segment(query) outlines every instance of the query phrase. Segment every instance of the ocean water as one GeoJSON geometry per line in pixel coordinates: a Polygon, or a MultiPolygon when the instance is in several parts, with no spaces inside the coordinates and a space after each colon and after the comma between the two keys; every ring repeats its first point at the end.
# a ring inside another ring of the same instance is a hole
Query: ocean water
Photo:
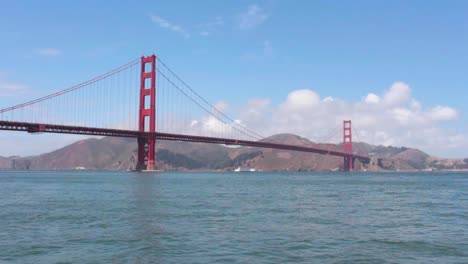
{"type": "Polygon", "coordinates": [[[89,172],[85,171],[67,172],[38,172],[0,171],[0,263],[468,263],[468,173],[217,173],[159,173],[89,172]]]}

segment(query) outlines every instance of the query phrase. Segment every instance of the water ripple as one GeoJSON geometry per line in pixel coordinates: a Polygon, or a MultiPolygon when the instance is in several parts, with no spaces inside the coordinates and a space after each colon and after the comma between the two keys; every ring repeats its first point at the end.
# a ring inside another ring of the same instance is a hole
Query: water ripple
{"type": "Polygon", "coordinates": [[[1,171],[0,179],[0,263],[236,263],[468,263],[468,173],[368,173],[364,174],[326,173],[166,173],[150,174],[94,172],[9,172],[1,171]]]}

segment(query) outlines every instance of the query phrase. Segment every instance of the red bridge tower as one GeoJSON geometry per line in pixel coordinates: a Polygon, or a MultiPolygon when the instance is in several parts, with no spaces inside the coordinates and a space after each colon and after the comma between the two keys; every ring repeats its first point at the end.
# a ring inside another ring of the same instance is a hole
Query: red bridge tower
{"type": "Polygon", "coordinates": [[[353,152],[352,133],[352,129],[351,124],[352,126],[351,120],[344,120],[343,123],[343,152],[350,155],[351,156],[345,156],[344,159],[344,165],[343,167],[344,171],[352,171],[353,169],[354,159],[352,158],[353,152]]]}
{"type": "MultiPolygon", "coordinates": [[[[141,57],[141,68],[140,91],[139,122],[139,132],[156,132],[156,109],[155,105],[156,93],[156,55],[146,57],[141,57]],[[150,68],[146,68],[149,64],[150,68]]],[[[155,145],[156,141],[154,137],[140,137],[138,139],[138,153],[136,170],[155,170],[155,145]]]]}

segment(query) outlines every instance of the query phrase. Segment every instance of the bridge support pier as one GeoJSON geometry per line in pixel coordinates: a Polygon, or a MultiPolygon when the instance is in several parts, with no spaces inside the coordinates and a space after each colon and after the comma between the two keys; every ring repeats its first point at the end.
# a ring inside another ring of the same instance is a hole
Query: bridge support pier
{"type": "MultiPolygon", "coordinates": [[[[149,132],[153,133],[156,132],[156,108],[155,104],[156,94],[156,55],[141,58],[141,69],[140,92],[139,123],[139,132],[149,132]],[[148,71],[147,68],[148,64],[150,66],[148,71]]],[[[155,162],[155,147],[156,141],[154,137],[138,137],[138,153],[136,170],[143,170],[152,171],[156,169],[155,162]]]]}
{"type": "Polygon", "coordinates": [[[156,170],[155,161],[155,139],[149,139],[142,137],[138,137],[138,154],[136,170],[138,171],[142,171],[144,170],[148,171],[152,171],[156,170]]]}
{"type": "Polygon", "coordinates": [[[354,169],[355,158],[353,158],[349,156],[345,157],[344,158],[344,162],[343,171],[353,171],[354,169]]]}

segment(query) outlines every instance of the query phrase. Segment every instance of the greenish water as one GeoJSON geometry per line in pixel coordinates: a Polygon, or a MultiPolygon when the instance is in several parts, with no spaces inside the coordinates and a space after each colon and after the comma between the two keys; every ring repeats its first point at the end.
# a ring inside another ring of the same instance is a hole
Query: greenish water
{"type": "Polygon", "coordinates": [[[99,172],[16,172],[0,171],[0,263],[271,263],[468,263],[468,173],[260,173],[166,173],[150,174],[99,172]]]}

